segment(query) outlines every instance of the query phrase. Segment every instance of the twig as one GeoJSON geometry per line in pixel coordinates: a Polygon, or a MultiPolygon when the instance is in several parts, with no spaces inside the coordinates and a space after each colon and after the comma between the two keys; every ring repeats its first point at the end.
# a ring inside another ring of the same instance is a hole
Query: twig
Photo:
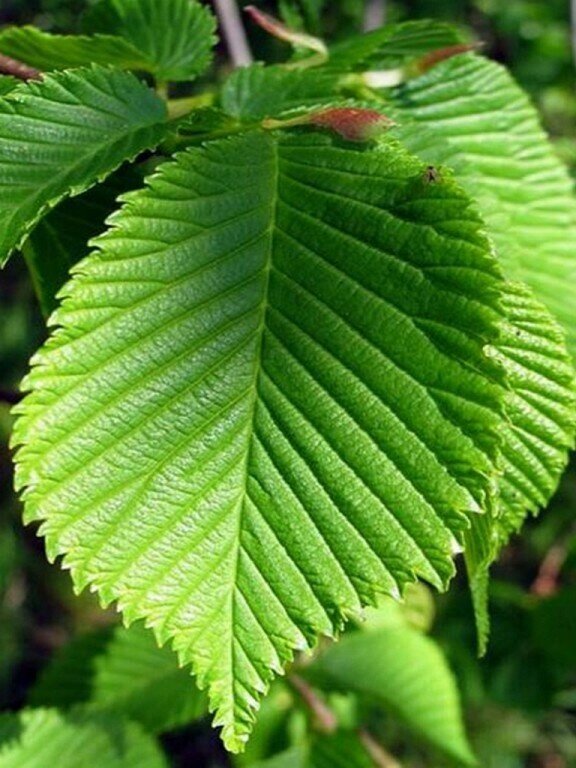
{"type": "Polygon", "coordinates": [[[555,544],[548,551],[541,564],[537,575],[530,589],[531,593],[540,597],[549,597],[553,595],[557,592],[559,585],[559,579],[562,568],[568,556],[569,547],[568,545],[572,534],[566,539],[555,544]]]}
{"type": "Polygon", "coordinates": [[[33,79],[41,79],[41,72],[35,68],[31,67],[20,61],[7,56],[3,54],[0,54],[0,73],[9,75],[25,81],[33,79]]]}
{"type": "Polygon", "coordinates": [[[366,4],[363,25],[364,31],[370,31],[378,28],[384,25],[386,21],[387,9],[386,0],[366,0],[366,4]]]}
{"type": "Polygon", "coordinates": [[[223,36],[233,65],[236,67],[246,66],[252,63],[253,59],[239,9],[236,4],[235,0],[214,0],[214,4],[219,20],[223,36]]]}
{"type": "Polygon", "coordinates": [[[378,768],[402,768],[399,762],[391,755],[383,747],[366,729],[360,729],[358,733],[362,743],[378,768]]]}
{"type": "Polygon", "coordinates": [[[311,712],[314,718],[316,728],[325,733],[332,733],[338,729],[338,721],[336,716],[333,712],[308,684],[307,682],[297,675],[290,675],[288,681],[299,694],[304,702],[311,712]]]}

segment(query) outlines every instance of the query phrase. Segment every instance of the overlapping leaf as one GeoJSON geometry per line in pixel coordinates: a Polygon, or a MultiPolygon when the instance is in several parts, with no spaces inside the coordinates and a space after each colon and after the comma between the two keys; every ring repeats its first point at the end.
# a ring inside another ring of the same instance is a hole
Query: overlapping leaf
{"type": "Polygon", "coordinates": [[[121,713],[129,719],[140,723],[148,733],[161,733],[197,720],[207,714],[207,703],[203,694],[199,692],[188,671],[178,667],[176,655],[168,648],[159,648],[151,632],[139,624],[128,629],[118,626],[113,632],[99,633],[81,637],[66,648],[46,670],[32,691],[30,703],[36,706],[66,708],[83,703],[92,710],[110,710],[121,713]]]}
{"type": "Polygon", "coordinates": [[[163,102],[148,88],[128,73],[95,67],[88,69],[69,71],[48,76],[41,82],[21,85],[0,102],[0,264],[6,261],[11,251],[20,245],[42,216],[66,196],[78,194],[107,176],[123,162],[158,144],[166,132],[166,111],[163,102]]]}
{"type": "MultiPolygon", "coordinates": [[[[459,181],[477,201],[488,224],[500,257],[510,277],[527,282],[565,327],[572,352],[576,349],[576,324],[574,320],[574,308],[576,301],[576,260],[574,256],[574,243],[576,239],[576,207],[569,175],[554,153],[541,128],[535,111],[526,96],[502,67],[483,58],[468,54],[455,57],[439,64],[421,77],[408,82],[393,94],[393,102],[399,109],[399,119],[413,120],[451,147],[459,181]]],[[[418,152],[418,133],[413,133],[413,141],[408,144],[418,152]]]]}
{"type": "Polygon", "coordinates": [[[92,36],[60,35],[50,34],[32,26],[9,27],[0,32],[0,52],[24,62],[44,72],[93,64],[104,65],[112,65],[118,68],[148,71],[151,67],[151,63],[144,53],[122,37],[101,34],[92,36]]]}
{"type": "Polygon", "coordinates": [[[90,33],[119,36],[128,42],[148,63],[146,67],[160,80],[171,81],[191,80],[205,70],[210,63],[214,44],[215,18],[206,6],[195,0],[164,0],[160,3],[156,0],[102,0],[90,8],[85,17],[85,28],[90,33]]]}
{"type": "Polygon", "coordinates": [[[162,641],[172,640],[183,663],[192,662],[201,685],[207,685],[229,748],[240,749],[253,723],[258,698],[295,649],[308,647],[320,633],[333,634],[347,617],[380,592],[396,594],[417,575],[442,588],[453,573],[452,551],[472,512],[480,512],[490,493],[503,414],[498,369],[484,350],[498,335],[500,275],[467,197],[450,181],[430,185],[422,165],[393,143],[378,152],[336,145],[327,136],[279,136],[251,133],[180,154],[175,162],[163,165],[147,191],[130,196],[94,255],[81,264],[53,321],[61,326],[36,359],[17,429],[19,487],[26,487],[27,520],[41,520],[50,557],[63,553],[78,588],[92,583],[107,602],[116,598],[128,619],[145,618],[162,641]]]}
{"type": "Polygon", "coordinates": [[[386,708],[413,732],[442,753],[462,765],[475,765],[476,761],[471,752],[464,730],[456,683],[440,650],[434,641],[408,626],[397,626],[364,633],[357,633],[342,640],[319,658],[314,664],[313,671],[325,683],[338,689],[357,692],[386,708]]]}
{"type": "Polygon", "coordinates": [[[462,42],[462,38],[453,26],[435,21],[424,20],[389,25],[365,34],[352,37],[332,46],[327,67],[345,71],[363,71],[375,69],[385,69],[400,66],[408,60],[420,57],[429,52],[462,42]]]}
{"type": "Polygon", "coordinates": [[[574,370],[565,346],[565,335],[547,310],[522,286],[509,285],[505,297],[506,323],[496,352],[506,370],[511,390],[507,406],[509,425],[505,432],[502,450],[504,471],[500,481],[500,513],[498,521],[499,543],[505,542],[510,534],[518,530],[527,513],[536,513],[548,503],[557,486],[568,459],[568,451],[573,447],[576,430],[576,393],[574,383],[574,370]]]}
{"type": "Polygon", "coordinates": [[[104,768],[168,768],[157,743],[136,724],[124,721],[116,715],[92,714],[77,712],[64,714],[48,709],[24,710],[19,715],[6,714],[0,715],[0,768],[46,768],[51,765],[60,768],[78,768],[82,766],[97,766],[104,768]]]}
{"type": "Polygon", "coordinates": [[[490,516],[474,518],[471,530],[466,534],[466,557],[478,630],[480,652],[486,651],[489,632],[488,597],[488,569],[511,534],[518,531],[529,513],[536,513],[548,503],[557,486],[568,460],[568,452],[573,447],[576,430],[576,395],[573,366],[567,351],[563,332],[545,307],[535,300],[527,286],[508,283],[504,300],[506,318],[495,354],[505,368],[510,389],[507,401],[508,422],[502,433],[502,473],[498,482],[499,488],[498,505],[490,516]]]}

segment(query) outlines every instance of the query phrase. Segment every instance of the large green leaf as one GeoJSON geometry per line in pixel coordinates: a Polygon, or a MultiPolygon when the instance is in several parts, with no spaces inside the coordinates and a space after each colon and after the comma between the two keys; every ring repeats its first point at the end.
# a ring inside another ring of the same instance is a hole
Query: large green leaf
{"type": "Polygon", "coordinates": [[[70,71],[47,76],[43,81],[20,86],[0,102],[0,264],[5,262],[11,251],[20,245],[40,218],[66,196],[78,194],[108,175],[124,161],[159,143],[166,131],[166,111],[163,102],[149,89],[129,73],[94,67],[89,69],[70,71]]]}
{"type": "Polygon", "coordinates": [[[113,714],[90,714],[79,711],[65,714],[50,709],[25,710],[18,714],[4,714],[0,716],[0,768],[46,768],[51,765],[60,768],[135,768],[167,768],[167,764],[156,742],[136,724],[125,721],[113,714]]]}
{"type": "Polygon", "coordinates": [[[482,510],[491,492],[502,423],[503,389],[494,380],[500,370],[484,351],[498,335],[501,278],[479,219],[453,181],[430,185],[422,165],[393,142],[375,152],[318,135],[286,136],[254,132],[186,151],[160,169],[145,192],[131,194],[95,253],[79,265],[53,322],[61,326],[35,360],[14,438],[18,451],[18,486],[25,488],[27,520],[41,520],[50,558],[62,553],[78,588],[91,584],[106,602],[116,599],[129,621],[144,617],[162,641],[172,640],[183,664],[191,662],[202,686],[207,685],[229,748],[240,749],[252,725],[259,697],[296,648],[307,648],[320,633],[333,634],[348,616],[383,592],[396,595],[417,575],[442,588],[454,572],[452,554],[472,512],[482,510]]]}
{"type": "MultiPolygon", "coordinates": [[[[576,206],[572,192],[572,182],[543,133],[537,115],[528,98],[514,82],[508,72],[497,64],[467,53],[442,62],[421,77],[408,82],[392,95],[400,120],[415,121],[452,149],[451,163],[457,172],[458,179],[478,203],[486,220],[503,264],[511,277],[528,283],[565,327],[573,353],[576,348],[576,325],[574,311],[576,300],[576,260],[573,255],[576,235],[576,206]]],[[[422,145],[416,130],[407,144],[420,155],[422,145]]]]}
{"type": "Polygon", "coordinates": [[[195,0],[101,0],[86,13],[84,26],[91,33],[120,36],[133,46],[148,63],[147,67],[159,80],[174,81],[183,81],[192,79],[205,70],[210,63],[214,44],[215,18],[206,6],[195,0]]]}
{"type": "Polygon", "coordinates": [[[179,668],[175,654],[168,648],[159,648],[152,633],[139,623],[128,629],[118,626],[114,631],[81,637],[65,648],[47,668],[32,691],[30,701],[31,705],[65,708],[84,702],[93,709],[107,709],[120,712],[128,718],[138,722],[150,733],[160,733],[189,723],[207,714],[207,703],[203,694],[198,691],[187,670],[179,668]]]}
{"type": "Polygon", "coordinates": [[[435,642],[408,626],[397,626],[352,635],[343,639],[321,656],[314,664],[312,671],[316,679],[328,686],[347,691],[355,691],[387,709],[415,734],[445,755],[464,765],[476,765],[465,734],[456,683],[441,651],[435,642]]]}

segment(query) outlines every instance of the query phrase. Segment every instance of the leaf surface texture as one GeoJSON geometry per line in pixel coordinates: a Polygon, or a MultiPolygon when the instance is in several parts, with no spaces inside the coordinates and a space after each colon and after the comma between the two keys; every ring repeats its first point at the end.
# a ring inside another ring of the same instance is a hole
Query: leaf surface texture
{"type": "Polygon", "coordinates": [[[491,494],[505,395],[498,366],[484,351],[499,335],[501,276],[466,195],[454,183],[428,184],[422,165],[393,142],[378,152],[338,144],[322,135],[275,136],[255,132],[188,150],[162,166],[145,191],[130,194],[91,256],[79,264],[53,321],[59,327],[36,359],[13,440],[18,446],[18,484],[25,490],[27,520],[40,520],[51,558],[63,553],[78,589],[91,584],[106,602],[117,600],[129,621],[144,617],[162,642],[171,640],[183,663],[191,662],[201,686],[206,686],[229,748],[240,749],[251,728],[259,697],[295,651],[312,645],[320,634],[333,635],[347,618],[382,592],[397,596],[417,575],[442,589],[454,572],[452,554],[472,514],[480,514],[491,494]]]}

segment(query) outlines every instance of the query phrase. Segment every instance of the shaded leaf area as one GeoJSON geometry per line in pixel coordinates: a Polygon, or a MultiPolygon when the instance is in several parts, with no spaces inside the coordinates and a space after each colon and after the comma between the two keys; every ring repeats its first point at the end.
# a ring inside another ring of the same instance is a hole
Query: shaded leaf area
{"type": "Polygon", "coordinates": [[[69,71],[48,76],[41,82],[21,85],[0,102],[0,264],[5,262],[12,250],[22,244],[28,234],[46,213],[65,197],[79,194],[106,177],[124,162],[157,145],[166,133],[166,111],[163,102],[148,88],[128,73],[95,67],[89,69],[69,71]]]}
{"type": "Polygon", "coordinates": [[[142,185],[143,176],[131,166],[124,166],[101,183],[79,196],[65,200],[41,220],[31,233],[23,248],[24,254],[43,312],[47,317],[58,305],[57,294],[69,277],[71,267],[90,252],[89,241],[105,229],[105,221],[118,206],[119,196],[142,185]]]}
{"type": "Polygon", "coordinates": [[[0,768],[45,768],[52,765],[61,768],[74,768],[97,765],[103,768],[167,768],[167,763],[154,739],[145,733],[137,724],[124,721],[113,715],[85,713],[80,710],[65,714],[50,709],[24,710],[18,714],[4,714],[0,716],[0,768]]]}
{"type": "Polygon", "coordinates": [[[472,513],[484,509],[492,490],[505,393],[498,381],[500,370],[484,351],[498,336],[501,275],[467,196],[452,182],[428,184],[424,166],[393,142],[375,152],[340,144],[324,136],[272,136],[255,132],[190,150],[162,166],[145,191],[130,194],[94,253],[80,264],[52,321],[60,327],[36,359],[14,438],[28,521],[40,519],[50,558],[62,553],[78,587],[97,587],[105,603],[115,599],[129,621],[145,617],[163,643],[171,639],[183,664],[191,662],[231,749],[241,749],[253,724],[258,699],[294,652],[313,644],[319,634],[333,635],[349,616],[383,592],[397,596],[417,575],[442,588],[454,573],[453,553],[472,513]]]}
{"type": "Polygon", "coordinates": [[[152,633],[140,624],[127,629],[120,626],[109,632],[81,636],[69,645],[47,668],[31,692],[29,703],[34,706],[69,708],[80,703],[86,703],[92,709],[107,709],[122,713],[126,717],[141,724],[148,733],[161,733],[191,723],[207,714],[207,702],[205,696],[199,692],[188,670],[179,668],[175,654],[168,648],[159,648],[152,633]]]}
{"type": "Polygon", "coordinates": [[[345,691],[354,691],[382,706],[427,744],[461,765],[477,765],[465,734],[456,682],[437,644],[409,626],[391,626],[368,632],[360,632],[344,638],[320,657],[311,669],[312,679],[322,685],[345,691]]]}
{"type": "Polygon", "coordinates": [[[573,257],[576,211],[571,180],[542,131],[537,115],[528,98],[502,66],[467,53],[442,62],[423,76],[410,81],[391,94],[400,121],[415,122],[424,129],[422,137],[408,126],[405,133],[401,125],[399,133],[410,150],[434,163],[435,146],[431,146],[430,133],[440,142],[444,141],[452,149],[451,164],[460,182],[477,201],[489,227],[501,260],[510,278],[527,282],[565,328],[572,352],[576,343],[576,328],[573,309],[576,298],[576,262],[573,257]]]}

